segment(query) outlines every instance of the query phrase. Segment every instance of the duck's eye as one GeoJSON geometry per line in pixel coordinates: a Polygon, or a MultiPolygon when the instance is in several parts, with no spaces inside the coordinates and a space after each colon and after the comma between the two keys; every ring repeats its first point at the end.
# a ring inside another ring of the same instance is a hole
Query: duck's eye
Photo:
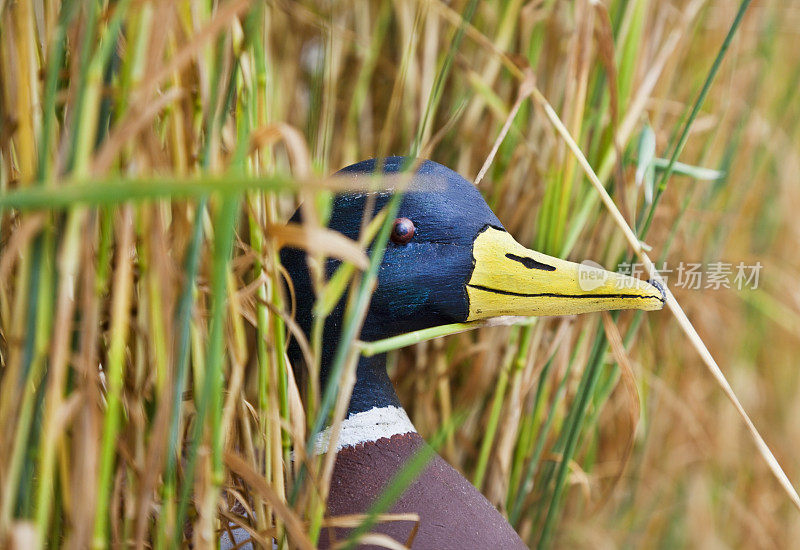
{"type": "Polygon", "coordinates": [[[415,225],[409,218],[401,217],[394,220],[390,240],[396,244],[402,245],[408,243],[413,237],[415,233],[415,225]]]}

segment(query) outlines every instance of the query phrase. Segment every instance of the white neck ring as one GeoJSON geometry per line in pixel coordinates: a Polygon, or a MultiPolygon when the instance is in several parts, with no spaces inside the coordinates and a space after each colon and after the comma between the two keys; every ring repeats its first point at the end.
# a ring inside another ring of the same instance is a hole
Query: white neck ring
{"type": "MultiPolygon", "coordinates": [[[[373,442],[380,439],[408,433],[416,433],[416,429],[411,422],[404,408],[393,406],[387,407],[378,407],[362,412],[351,414],[342,422],[336,446],[336,453],[345,448],[354,447],[360,444],[373,442]]],[[[328,427],[317,436],[314,447],[315,454],[323,454],[328,451],[331,435],[331,427],[328,427]]]]}

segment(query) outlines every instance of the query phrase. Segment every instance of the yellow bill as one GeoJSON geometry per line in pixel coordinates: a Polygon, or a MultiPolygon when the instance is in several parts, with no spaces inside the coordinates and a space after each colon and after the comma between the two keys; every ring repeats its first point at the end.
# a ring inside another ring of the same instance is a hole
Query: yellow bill
{"type": "Polygon", "coordinates": [[[528,249],[516,242],[509,233],[488,226],[476,239],[473,245],[474,270],[467,285],[469,301],[469,321],[501,316],[537,316],[568,315],[608,310],[633,309],[652,311],[663,308],[665,298],[661,289],[649,282],[589,265],[574,263],[556,258],[528,249]]]}

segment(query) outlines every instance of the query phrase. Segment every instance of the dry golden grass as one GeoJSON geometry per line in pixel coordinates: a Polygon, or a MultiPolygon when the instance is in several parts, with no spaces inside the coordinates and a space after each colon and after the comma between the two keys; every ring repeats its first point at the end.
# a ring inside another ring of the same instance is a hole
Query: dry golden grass
{"type": "MultiPolygon", "coordinates": [[[[549,102],[634,231],[645,227],[648,191],[636,184],[636,171],[648,152],[668,160],[740,5],[722,0],[482,1],[467,26],[461,21],[474,2],[154,1],[79,2],[0,0],[0,547],[169,547],[175,541],[209,547],[238,502],[248,513],[247,525],[262,545],[310,548],[324,525],[351,525],[359,518],[323,518],[321,500],[331,463],[305,459],[306,440],[321,405],[320,388],[297,388],[282,349],[294,326],[275,251],[285,242],[352,261],[351,276],[369,265],[363,247],[381,227],[378,218],[359,247],[321,229],[332,171],[373,155],[420,153],[476,180],[498,216],[519,241],[558,256],[595,260],[610,268],[630,255],[630,246],[542,105],[549,102]],[[301,201],[308,214],[306,227],[282,226],[301,201]]],[[[563,547],[712,547],[787,548],[800,536],[799,514],[759,455],[746,429],[670,314],[543,319],[533,325],[484,327],[392,352],[390,364],[402,400],[421,434],[441,442],[439,451],[507,514],[529,544],[563,547]]],[[[683,289],[669,273],[673,291],[791,480],[800,481],[799,373],[796,364],[800,333],[799,161],[800,1],[751,2],[677,159],[684,163],[669,179],[645,239],[656,262],[762,263],[758,289],[683,289]],[[703,181],[701,167],[725,172],[717,181],[703,181]]],[[[306,350],[312,363],[319,346],[312,337],[306,350]]],[[[339,296],[334,281],[322,299],[339,296]]]]}

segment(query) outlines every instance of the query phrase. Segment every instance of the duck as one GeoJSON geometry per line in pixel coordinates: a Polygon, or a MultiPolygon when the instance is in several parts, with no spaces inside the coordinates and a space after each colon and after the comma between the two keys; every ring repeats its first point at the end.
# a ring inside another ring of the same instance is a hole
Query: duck
{"type": "MultiPolygon", "coordinates": [[[[504,227],[475,186],[453,170],[433,161],[396,156],[365,160],[341,169],[336,175],[348,179],[383,173],[391,176],[414,166],[410,184],[405,190],[378,273],[378,279],[359,338],[363,341],[373,341],[440,325],[484,320],[506,316],[555,316],[621,309],[659,310],[666,300],[661,285],[546,255],[520,245],[504,227]]],[[[387,374],[385,353],[359,359],[349,407],[335,445],[336,456],[327,504],[328,517],[366,513],[397,472],[419,451],[429,445],[415,429],[387,374]]],[[[527,548],[524,542],[502,514],[459,472],[433,451],[432,459],[391,508],[391,512],[417,514],[419,522],[378,522],[370,529],[416,549],[527,548]]],[[[344,193],[335,197],[327,227],[357,241],[366,209],[371,204],[373,216],[388,204],[393,192],[389,190],[372,193],[344,193]]],[[[304,250],[284,248],[279,256],[294,286],[296,322],[310,335],[314,312],[314,292],[304,250]]],[[[325,388],[342,328],[345,297],[325,320],[321,352],[320,387],[325,388]]],[[[319,544],[324,548],[347,538],[348,529],[324,529],[319,544]]],[[[314,447],[319,454],[329,451],[330,427],[318,434],[314,447]]],[[[302,361],[296,345],[290,346],[290,358],[295,366],[302,361]]],[[[328,258],[325,268],[329,277],[339,265],[339,260],[328,258]]],[[[297,368],[294,374],[300,379],[305,369],[297,368]]],[[[292,219],[302,221],[299,211],[292,219]]]]}

